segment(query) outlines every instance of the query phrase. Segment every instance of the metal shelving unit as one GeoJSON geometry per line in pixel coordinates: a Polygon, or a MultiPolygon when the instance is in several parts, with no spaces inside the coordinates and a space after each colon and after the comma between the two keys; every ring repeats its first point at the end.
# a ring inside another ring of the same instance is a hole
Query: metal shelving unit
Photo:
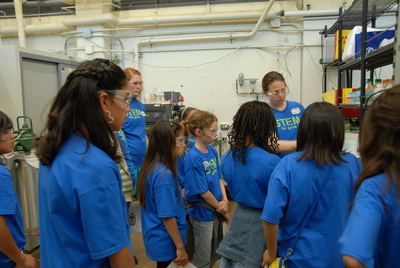
{"type": "MultiPolygon", "coordinates": [[[[362,25],[362,40],[361,57],[347,62],[342,62],[342,42],[338,42],[339,55],[339,59],[329,64],[324,65],[325,77],[327,68],[337,68],[338,72],[338,98],[339,107],[344,108],[354,108],[359,109],[359,122],[362,122],[363,115],[367,107],[366,102],[365,90],[366,70],[371,68],[371,70],[391,64],[394,64],[394,83],[400,82],[400,74],[400,57],[396,51],[399,46],[398,35],[399,31],[397,26],[399,21],[398,10],[397,12],[396,39],[395,43],[389,44],[370,53],[366,54],[367,36],[367,26],[371,23],[374,28],[376,19],[391,9],[400,2],[397,0],[355,0],[349,8],[344,13],[342,7],[339,11],[339,19],[328,29],[323,32],[324,36],[332,35],[338,31],[338,40],[342,40],[342,30],[350,30],[358,25],[362,25]],[[351,82],[352,70],[361,70],[361,81],[360,104],[342,104],[340,96],[342,95],[342,82],[343,74],[347,76],[346,82],[346,87],[352,87],[351,82]],[[399,58],[397,66],[396,65],[397,58],[399,58]]],[[[326,84],[324,90],[326,90],[326,84]]]]}

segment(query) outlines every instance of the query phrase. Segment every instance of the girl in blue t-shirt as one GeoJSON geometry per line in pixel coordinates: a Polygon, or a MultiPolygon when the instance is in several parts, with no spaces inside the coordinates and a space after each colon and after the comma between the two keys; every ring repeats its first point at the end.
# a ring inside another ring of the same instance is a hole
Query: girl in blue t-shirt
{"type": "Polygon", "coordinates": [[[21,208],[14,188],[11,175],[5,165],[3,154],[12,152],[14,144],[13,124],[10,118],[0,110],[0,184],[0,267],[5,268],[12,268],[17,266],[23,268],[31,268],[38,267],[33,257],[27,254],[23,254],[26,241],[24,234],[21,208]]]}
{"type": "Polygon", "coordinates": [[[217,251],[221,256],[220,268],[245,266],[249,268],[259,268],[262,262],[263,254],[266,248],[266,244],[263,234],[263,228],[261,214],[268,191],[268,183],[273,170],[281,159],[274,154],[278,149],[278,140],[276,134],[276,123],[274,115],[267,103],[258,101],[251,101],[243,104],[239,109],[233,119],[231,130],[228,134],[230,150],[222,156],[221,163],[222,174],[233,199],[237,204],[230,228],[219,246],[217,251]]]}
{"type": "MultiPolygon", "coordinates": [[[[186,200],[189,206],[187,213],[190,217],[190,222],[193,227],[194,250],[194,265],[199,268],[207,268],[212,267],[217,259],[216,249],[218,245],[212,243],[213,237],[214,218],[216,214],[221,214],[226,222],[230,218],[228,205],[228,201],[221,175],[217,151],[210,144],[214,142],[218,134],[218,122],[216,117],[209,112],[197,110],[189,119],[187,126],[189,131],[195,136],[196,140],[195,144],[189,152],[185,160],[185,182],[186,200]],[[209,207],[198,206],[199,202],[209,207]]],[[[188,251],[190,259],[192,254],[188,251]]],[[[187,248],[191,248],[191,243],[187,248]]]]}
{"type": "Polygon", "coordinates": [[[343,260],[347,267],[399,267],[400,259],[399,249],[400,245],[400,138],[400,86],[395,86],[380,95],[368,109],[362,125],[360,151],[363,167],[362,171],[356,185],[356,197],[344,232],[339,241],[340,250],[343,260]]]}
{"type": "Polygon", "coordinates": [[[263,266],[275,260],[277,256],[284,258],[286,255],[285,266],[292,268],[333,267],[337,268],[344,267],[337,244],[339,238],[343,231],[349,216],[348,208],[354,197],[354,185],[361,169],[361,164],[354,154],[342,152],[344,137],[344,126],[342,116],[339,109],[330,103],[322,102],[316,102],[307,107],[300,122],[297,140],[297,147],[298,151],[286,156],[279,162],[271,176],[268,187],[268,191],[262,215],[265,236],[268,248],[264,254],[263,266]],[[288,257],[289,248],[294,248],[292,254],[288,257]]]}
{"type": "Polygon", "coordinates": [[[184,184],[185,176],[185,169],[184,162],[189,151],[194,145],[195,141],[195,137],[191,133],[187,131],[187,127],[186,127],[189,117],[198,109],[191,107],[186,107],[179,112],[178,117],[175,121],[176,122],[180,124],[185,130],[185,136],[188,136],[187,144],[186,149],[183,155],[179,158],[178,159],[178,177],[179,185],[181,189],[183,198],[185,199],[185,188],[184,184]]]}
{"type": "Polygon", "coordinates": [[[123,193],[121,176],[117,165],[123,156],[118,153],[118,141],[114,132],[121,130],[133,97],[127,86],[128,80],[122,69],[111,61],[104,59],[95,59],[80,63],[76,69],[69,74],[64,84],[58,92],[50,109],[44,134],[36,139],[37,155],[40,160],[38,184],[41,267],[135,267],[135,263],[133,258],[126,203],[123,193]]]}
{"type": "Polygon", "coordinates": [[[144,160],[138,182],[138,189],[137,193],[141,208],[142,234],[147,256],[152,260],[157,262],[157,268],[166,268],[172,261],[179,266],[186,266],[188,262],[188,256],[185,249],[186,235],[186,224],[184,204],[178,183],[177,172],[177,158],[181,157],[185,150],[185,141],[184,130],[178,123],[170,122],[166,120],[160,120],[153,127],[150,135],[148,151],[144,160]]]}

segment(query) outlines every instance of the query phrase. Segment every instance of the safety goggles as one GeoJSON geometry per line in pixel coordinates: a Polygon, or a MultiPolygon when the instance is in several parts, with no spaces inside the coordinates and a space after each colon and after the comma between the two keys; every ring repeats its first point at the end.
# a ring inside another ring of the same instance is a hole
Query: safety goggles
{"type": "Polygon", "coordinates": [[[129,83],[135,85],[135,86],[139,85],[142,86],[143,84],[143,82],[139,82],[129,81],[129,83]]]}
{"type": "Polygon", "coordinates": [[[184,136],[180,136],[182,137],[178,137],[174,138],[176,139],[176,146],[183,147],[185,144],[186,146],[186,137],[184,136]]]}
{"type": "Polygon", "coordinates": [[[1,134],[0,135],[0,140],[3,141],[7,141],[11,139],[14,139],[14,141],[18,140],[25,132],[26,131],[20,131],[18,132],[16,138],[14,132],[14,130],[12,129],[8,129],[10,130],[7,130],[1,134]]]}
{"type": "Polygon", "coordinates": [[[119,106],[124,109],[128,107],[132,101],[133,97],[133,95],[131,91],[127,90],[102,90],[98,91],[98,94],[105,93],[109,94],[110,98],[119,106]]]}
{"type": "Polygon", "coordinates": [[[276,99],[281,95],[288,95],[289,93],[289,89],[290,88],[286,87],[285,88],[279,91],[269,92],[267,92],[268,97],[272,99],[276,99]]]}
{"type": "Polygon", "coordinates": [[[9,129],[0,134],[0,140],[5,141],[7,141],[14,138],[14,133],[13,129],[9,129]]]}
{"type": "Polygon", "coordinates": [[[204,129],[204,133],[208,136],[211,136],[209,137],[213,136],[218,133],[219,128],[218,127],[216,128],[210,128],[204,129]]]}

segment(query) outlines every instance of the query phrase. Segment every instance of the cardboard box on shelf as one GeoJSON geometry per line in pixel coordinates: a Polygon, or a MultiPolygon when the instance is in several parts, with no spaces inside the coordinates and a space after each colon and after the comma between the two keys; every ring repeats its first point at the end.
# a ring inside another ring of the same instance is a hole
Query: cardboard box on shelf
{"type": "MultiPolygon", "coordinates": [[[[334,60],[337,60],[339,57],[339,31],[340,30],[336,31],[334,37],[335,35],[334,50],[334,60]]],[[[342,51],[341,53],[342,55],[347,41],[347,37],[351,30],[342,30],[342,40],[341,38],[342,46],[342,51]]]]}
{"type": "Polygon", "coordinates": [[[335,90],[332,90],[322,94],[323,100],[326,102],[328,102],[336,106],[338,106],[338,89],[333,89],[335,90]]]}

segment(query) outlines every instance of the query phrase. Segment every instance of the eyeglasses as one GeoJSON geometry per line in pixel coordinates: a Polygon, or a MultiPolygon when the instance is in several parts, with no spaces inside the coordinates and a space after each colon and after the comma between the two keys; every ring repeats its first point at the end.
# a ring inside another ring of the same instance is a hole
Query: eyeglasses
{"type": "Polygon", "coordinates": [[[19,131],[18,135],[15,138],[14,130],[12,129],[8,129],[10,130],[7,130],[1,134],[0,135],[0,140],[3,141],[7,141],[11,139],[15,139],[13,140],[16,141],[26,132],[24,131],[19,131]]]}
{"type": "Polygon", "coordinates": [[[9,129],[0,134],[0,140],[5,141],[9,141],[7,140],[13,139],[14,136],[13,129],[9,129]]]}
{"type": "Polygon", "coordinates": [[[102,90],[98,91],[98,94],[105,93],[112,93],[112,96],[109,95],[112,100],[119,106],[124,109],[128,107],[132,101],[133,97],[133,95],[131,91],[127,90],[102,90]]]}
{"type": "Polygon", "coordinates": [[[289,93],[289,89],[290,88],[286,87],[285,88],[279,91],[269,92],[267,92],[268,96],[269,97],[274,99],[279,97],[279,95],[284,94],[282,95],[287,95],[289,93]]]}
{"type": "Polygon", "coordinates": [[[184,136],[180,136],[182,137],[176,137],[176,146],[183,147],[185,144],[186,146],[186,137],[184,136]]]}
{"type": "Polygon", "coordinates": [[[128,82],[136,86],[138,85],[142,86],[143,84],[143,82],[136,82],[130,81],[128,82]]]}
{"type": "Polygon", "coordinates": [[[204,131],[206,135],[211,137],[212,136],[216,134],[218,132],[219,128],[218,127],[216,128],[212,128],[204,129],[204,131]]]}

